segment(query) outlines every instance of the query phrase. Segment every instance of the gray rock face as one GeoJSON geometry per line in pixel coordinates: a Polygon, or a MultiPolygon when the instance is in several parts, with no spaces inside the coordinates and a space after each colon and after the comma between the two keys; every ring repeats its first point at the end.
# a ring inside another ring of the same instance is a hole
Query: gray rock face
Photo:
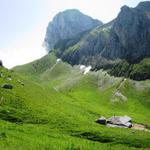
{"type": "Polygon", "coordinates": [[[148,1],[143,1],[145,2],[140,2],[138,6],[136,7],[139,9],[147,13],[147,16],[149,14],[150,10],[150,2],[148,1]]]}
{"type": "MultiPolygon", "coordinates": [[[[59,50],[63,52],[61,56],[63,59],[72,64],[77,64],[81,63],[86,64],[91,64],[92,63],[97,64],[103,61],[98,61],[103,58],[110,60],[122,59],[126,59],[129,63],[136,63],[143,59],[143,58],[148,57],[150,56],[150,2],[142,2],[135,8],[130,8],[127,6],[122,6],[121,11],[116,19],[109,23],[100,27],[98,27],[94,29],[86,35],[83,36],[79,42],[72,45],[68,48],[62,50],[61,48],[59,50]]],[[[59,48],[59,47],[56,47],[56,49],[59,48]]]]}
{"type": "Polygon", "coordinates": [[[53,22],[49,26],[47,31],[47,35],[45,40],[48,45],[49,49],[54,47],[53,52],[64,61],[66,61],[73,65],[77,64],[92,65],[93,70],[106,69],[110,69],[115,68],[112,75],[130,77],[137,80],[149,79],[150,75],[148,71],[149,67],[148,60],[143,61],[144,58],[150,58],[150,2],[141,2],[138,6],[134,8],[130,8],[127,6],[123,6],[119,14],[116,19],[107,24],[100,26],[98,26],[90,30],[87,30],[90,28],[93,21],[86,21],[86,24],[84,21],[90,19],[84,19],[88,17],[87,16],[80,20],[82,17],[78,17],[75,21],[71,19],[80,14],[80,12],[68,13],[68,11],[61,13],[55,17],[53,22]],[[86,25],[86,32],[83,32],[85,28],[85,23],[86,25]],[[58,24],[58,22],[63,22],[62,24],[58,24]],[[87,27],[87,22],[90,24],[87,27]],[[138,64],[138,67],[133,64],[138,64]],[[74,17],[70,17],[72,14],[74,17]],[[53,36],[47,36],[53,34],[53,36]],[[122,64],[124,65],[122,68],[122,64]],[[68,19],[70,22],[69,24],[68,19]],[[50,38],[53,37],[53,39],[50,38]]]}
{"type": "Polygon", "coordinates": [[[139,4],[136,8],[130,8],[126,6],[122,7],[120,12],[112,28],[108,45],[106,49],[102,54],[102,56],[103,56],[110,59],[114,59],[119,58],[128,60],[130,62],[137,62],[146,57],[150,56],[150,20],[148,16],[148,11],[150,14],[150,2],[146,2],[145,4],[144,2],[139,4]]]}
{"type": "Polygon", "coordinates": [[[45,38],[45,45],[48,51],[50,51],[59,40],[70,38],[80,33],[91,29],[97,26],[103,25],[102,24],[102,22],[91,18],[92,17],[87,16],[83,14],[80,11],[73,9],[69,10],[67,10],[63,12],[58,13],[54,18],[52,22],[50,22],[47,28],[47,30],[45,38]]]}

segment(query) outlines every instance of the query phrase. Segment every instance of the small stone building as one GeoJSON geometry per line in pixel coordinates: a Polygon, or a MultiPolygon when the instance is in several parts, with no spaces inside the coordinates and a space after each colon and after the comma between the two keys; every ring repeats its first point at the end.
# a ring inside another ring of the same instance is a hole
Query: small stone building
{"type": "Polygon", "coordinates": [[[111,118],[107,119],[106,118],[102,116],[102,117],[97,120],[96,122],[98,123],[112,127],[118,127],[127,128],[131,128],[132,126],[132,119],[130,117],[126,116],[112,116],[111,118]]]}
{"type": "Polygon", "coordinates": [[[129,128],[132,127],[132,122],[131,121],[132,119],[130,117],[126,116],[114,116],[112,117],[107,120],[107,124],[109,124],[119,126],[125,127],[129,128]]]}
{"type": "Polygon", "coordinates": [[[106,125],[107,123],[107,121],[105,117],[103,116],[99,118],[96,122],[101,124],[106,125]]]}

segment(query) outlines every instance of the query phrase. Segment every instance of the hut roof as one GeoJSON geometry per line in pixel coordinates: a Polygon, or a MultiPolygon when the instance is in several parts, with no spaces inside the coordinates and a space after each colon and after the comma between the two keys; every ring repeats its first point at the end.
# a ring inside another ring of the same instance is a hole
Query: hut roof
{"type": "Polygon", "coordinates": [[[131,121],[131,118],[127,116],[114,116],[108,119],[108,121],[109,123],[119,125],[127,125],[129,124],[127,123],[131,121]]]}

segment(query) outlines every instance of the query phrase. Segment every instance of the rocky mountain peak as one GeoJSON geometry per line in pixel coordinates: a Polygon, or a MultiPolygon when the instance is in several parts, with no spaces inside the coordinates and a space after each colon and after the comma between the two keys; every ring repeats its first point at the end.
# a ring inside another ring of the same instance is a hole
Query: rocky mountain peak
{"type": "MultiPolygon", "coordinates": [[[[59,57],[61,57],[63,61],[67,61],[69,63],[73,65],[78,64],[91,65],[95,69],[111,69],[119,63],[118,68],[123,65],[119,62],[121,62],[125,65],[133,66],[135,64],[139,64],[144,59],[150,57],[150,2],[141,2],[137,7],[133,8],[126,6],[122,7],[120,12],[114,20],[107,24],[97,27],[100,22],[89,17],[76,10],[67,10],[58,14],[50,24],[48,28],[47,33],[46,43],[48,43],[49,49],[54,46],[53,52],[59,57]],[[82,32],[86,30],[88,32],[82,32]]],[[[135,79],[144,79],[149,78],[149,74],[146,70],[144,75],[137,75],[135,70],[131,67],[127,75],[135,79]],[[133,74],[130,74],[133,70],[133,74]]],[[[118,70],[118,74],[120,74],[119,69],[118,70]]],[[[146,67],[148,68],[146,63],[146,67]]]]}
{"type": "Polygon", "coordinates": [[[138,6],[134,8],[130,8],[127,6],[122,6],[121,11],[116,19],[111,31],[110,42],[109,40],[109,45],[104,53],[104,56],[110,58],[110,59],[114,59],[118,58],[125,59],[133,63],[140,61],[142,59],[147,56],[147,57],[150,56],[150,50],[149,52],[150,42],[150,28],[149,30],[150,24],[150,19],[147,17],[149,12],[148,11],[149,6],[150,2],[143,2],[138,5],[138,6]],[[147,13],[145,13],[145,8],[147,8],[147,13]]]}
{"type": "Polygon", "coordinates": [[[47,30],[45,38],[45,45],[49,52],[52,48],[53,50],[54,45],[60,40],[70,38],[82,32],[87,31],[98,26],[102,25],[102,22],[97,20],[93,19],[90,17],[86,15],[85,15],[78,10],[74,9],[70,9],[66,10],[57,14],[54,18],[53,21],[50,22],[47,28],[47,30]]]}
{"type": "Polygon", "coordinates": [[[127,11],[131,9],[126,5],[125,5],[121,7],[121,11],[127,11]]]}
{"type": "Polygon", "coordinates": [[[150,12],[150,1],[143,1],[145,2],[140,2],[137,7],[138,9],[149,10],[150,12]]]}

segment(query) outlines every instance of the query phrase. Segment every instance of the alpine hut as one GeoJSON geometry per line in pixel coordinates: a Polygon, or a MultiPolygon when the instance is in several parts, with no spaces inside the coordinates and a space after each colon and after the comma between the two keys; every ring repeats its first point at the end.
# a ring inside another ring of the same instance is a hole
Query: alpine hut
{"type": "Polygon", "coordinates": [[[132,121],[131,123],[132,119],[130,117],[126,116],[114,116],[110,118],[107,120],[107,125],[113,127],[120,127],[131,128],[132,126],[132,121]]]}

